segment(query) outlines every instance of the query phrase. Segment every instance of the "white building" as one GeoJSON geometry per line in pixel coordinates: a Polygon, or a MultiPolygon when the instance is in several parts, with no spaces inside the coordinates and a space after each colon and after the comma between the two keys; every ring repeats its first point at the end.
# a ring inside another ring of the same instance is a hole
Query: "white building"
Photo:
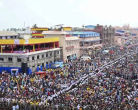
{"type": "Polygon", "coordinates": [[[62,57],[64,62],[68,61],[69,60],[75,59],[77,56],[77,58],[80,57],[80,53],[79,49],[80,49],[79,43],[79,39],[78,37],[74,37],[70,35],[70,33],[63,31],[47,31],[43,32],[43,33],[45,37],[49,37],[52,36],[50,37],[54,36],[59,37],[59,47],[61,48],[62,52],[62,57]]]}

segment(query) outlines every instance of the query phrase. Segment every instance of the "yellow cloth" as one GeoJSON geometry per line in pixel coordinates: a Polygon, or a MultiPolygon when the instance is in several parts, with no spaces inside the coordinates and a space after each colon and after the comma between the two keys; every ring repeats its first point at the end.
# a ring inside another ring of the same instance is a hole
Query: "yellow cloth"
{"type": "Polygon", "coordinates": [[[33,82],[34,82],[34,78],[31,78],[30,81],[33,82]]]}
{"type": "Polygon", "coordinates": [[[33,105],[35,104],[31,101],[30,104],[33,105]]]}
{"type": "Polygon", "coordinates": [[[46,98],[45,104],[48,105],[48,102],[46,98]]]}
{"type": "Polygon", "coordinates": [[[36,101],[35,105],[39,105],[38,101],[37,103],[36,101]]]}

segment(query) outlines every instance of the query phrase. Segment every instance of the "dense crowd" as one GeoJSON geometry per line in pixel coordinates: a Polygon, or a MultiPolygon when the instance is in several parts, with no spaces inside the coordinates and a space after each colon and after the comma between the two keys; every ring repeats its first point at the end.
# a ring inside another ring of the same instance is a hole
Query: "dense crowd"
{"type": "Polygon", "coordinates": [[[106,108],[115,109],[117,108],[126,109],[127,107],[135,110],[137,106],[136,103],[136,96],[138,96],[136,88],[136,82],[130,79],[136,79],[138,71],[138,65],[135,61],[134,56],[128,57],[125,58],[118,63],[114,64],[111,68],[106,68],[101,72],[105,74],[103,75],[98,74],[94,77],[91,77],[87,80],[82,83],[78,84],[78,87],[74,86],[73,89],[67,92],[60,94],[56,97],[51,100],[46,99],[52,96],[65,89],[71,86],[75,82],[86,74],[88,74],[94,71],[100,67],[115,59],[120,57],[124,54],[130,52],[128,49],[125,49],[120,52],[120,48],[117,47],[111,50],[115,53],[103,54],[101,53],[102,51],[97,52],[96,56],[91,56],[92,60],[83,61],[79,59],[74,60],[66,63],[63,68],[51,69],[46,69],[46,74],[38,75],[35,74],[29,75],[19,73],[17,76],[12,76],[8,73],[4,72],[3,74],[0,74],[0,88],[1,96],[0,101],[3,102],[5,101],[9,103],[13,102],[33,105],[46,106],[51,106],[62,107],[67,106],[71,108],[77,107],[78,109],[82,108],[91,109],[102,109],[106,108]]]}
{"type": "MultiPolygon", "coordinates": [[[[107,109],[118,110],[116,109],[125,110],[137,110],[138,108],[137,102],[138,92],[136,82],[132,77],[131,80],[125,76],[123,76],[123,74],[130,74],[130,71],[120,71],[122,68],[118,69],[115,68],[123,62],[119,62],[118,64],[113,66],[110,68],[106,68],[101,72],[105,74],[101,74],[99,72],[96,76],[92,77],[90,77],[84,84],[84,82],[76,87],[73,90],[61,95],[53,100],[52,104],[55,105],[59,105],[59,107],[63,106],[75,107],[82,108],[88,110],[103,110],[107,109]],[[120,72],[122,73],[122,76],[121,76],[120,72]]],[[[138,68],[138,64],[135,64],[136,68],[138,68]]],[[[138,70],[134,70],[133,73],[137,72],[138,70]]],[[[126,65],[123,69],[127,69],[127,67],[126,65]]]]}

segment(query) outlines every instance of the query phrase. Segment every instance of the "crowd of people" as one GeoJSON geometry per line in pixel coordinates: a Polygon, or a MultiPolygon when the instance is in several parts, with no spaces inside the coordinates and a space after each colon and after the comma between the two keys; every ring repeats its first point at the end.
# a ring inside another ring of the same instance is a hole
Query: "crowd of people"
{"type": "Polygon", "coordinates": [[[130,57],[126,57],[122,60],[114,65],[110,68],[105,68],[102,71],[103,75],[98,74],[94,77],[90,77],[85,81],[76,85],[70,90],[61,94],[57,95],[50,100],[47,99],[52,96],[69,87],[79,79],[85,75],[93,72],[97,73],[94,71],[102,66],[107,64],[115,59],[120,57],[125,54],[131,52],[124,48],[120,53],[120,49],[121,48],[117,47],[111,50],[115,52],[113,53],[102,54],[102,51],[99,51],[95,56],[91,56],[93,59],[84,61],[77,59],[72,61],[68,61],[63,68],[49,69],[46,70],[46,74],[37,75],[37,74],[28,75],[20,73],[16,76],[13,76],[6,72],[0,75],[0,101],[3,102],[5,101],[9,103],[13,102],[32,105],[37,105],[41,107],[43,106],[48,107],[52,106],[64,108],[64,107],[75,108],[81,109],[79,108],[88,109],[103,109],[105,108],[114,109],[118,108],[123,109],[129,108],[134,110],[137,108],[136,101],[137,97],[136,82],[131,79],[136,79],[138,71],[138,64],[135,60],[135,57],[133,55],[130,57]]]}
{"type": "MultiPolygon", "coordinates": [[[[97,76],[91,77],[81,84],[74,88],[74,90],[68,92],[59,96],[60,97],[54,98],[55,99],[51,102],[53,106],[54,105],[59,105],[59,108],[62,107],[64,108],[64,106],[72,107],[82,108],[86,110],[103,110],[107,109],[112,110],[118,110],[116,109],[123,110],[137,110],[138,108],[138,104],[137,106],[138,100],[137,101],[138,96],[138,92],[136,82],[131,76],[131,80],[125,76],[123,74],[130,74],[130,71],[121,71],[122,68],[116,69],[118,65],[122,64],[122,62],[117,63],[119,64],[114,65],[110,68],[106,68],[101,72],[105,74],[101,74],[99,73],[95,75],[97,76]]],[[[123,66],[123,70],[126,69],[127,69],[129,64],[124,67],[123,66]]],[[[138,68],[138,63],[136,64],[133,62],[136,67],[135,69],[138,68]]],[[[137,72],[138,70],[134,70],[133,73],[137,72]]]]}

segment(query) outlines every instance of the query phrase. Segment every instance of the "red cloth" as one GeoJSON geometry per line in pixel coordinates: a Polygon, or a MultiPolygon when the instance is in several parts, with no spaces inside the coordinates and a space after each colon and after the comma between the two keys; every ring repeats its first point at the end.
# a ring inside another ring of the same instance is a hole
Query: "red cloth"
{"type": "Polygon", "coordinates": [[[109,51],[110,54],[114,54],[114,51],[112,50],[109,51]]]}

